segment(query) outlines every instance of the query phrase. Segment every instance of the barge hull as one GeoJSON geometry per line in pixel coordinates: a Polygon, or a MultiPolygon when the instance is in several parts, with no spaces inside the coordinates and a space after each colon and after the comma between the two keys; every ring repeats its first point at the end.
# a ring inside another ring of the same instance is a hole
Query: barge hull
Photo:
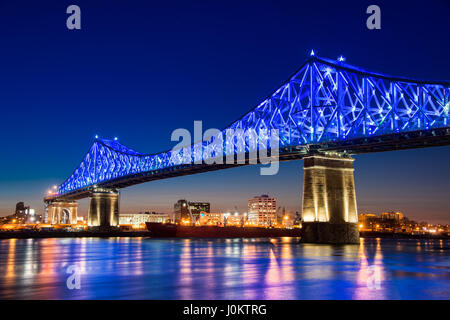
{"type": "Polygon", "coordinates": [[[301,229],[289,229],[271,228],[249,227],[237,227],[199,226],[184,226],[172,224],[153,223],[147,222],[146,226],[152,237],[158,237],[203,238],[242,238],[275,237],[301,237],[301,229]]]}

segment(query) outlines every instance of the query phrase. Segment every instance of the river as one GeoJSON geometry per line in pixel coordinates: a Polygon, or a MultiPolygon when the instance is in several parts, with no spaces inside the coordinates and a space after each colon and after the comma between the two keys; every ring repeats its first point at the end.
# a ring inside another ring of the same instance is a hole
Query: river
{"type": "Polygon", "coordinates": [[[450,299],[450,240],[420,240],[362,239],[361,245],[345,245],[339,246],[307,244],[299,244],[296,238],[256,239],[162,239],[117,237],[119,238],[61,238],[0,240],[0,299],[241,299],[450,299]]]}

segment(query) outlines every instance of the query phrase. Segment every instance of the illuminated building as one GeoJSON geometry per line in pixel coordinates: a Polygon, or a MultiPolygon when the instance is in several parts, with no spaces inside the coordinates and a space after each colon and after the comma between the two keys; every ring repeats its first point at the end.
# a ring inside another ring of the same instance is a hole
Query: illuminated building
{"type": "Polygon", "coordinates": [[[293,220],[293,226],[297,226],[300,227],[301,225],[302,218],[300,213],[296,211],[295,216],[293,220]]]}
{"type": "Polygon", "coordinates": [[[169,216],[167,213],[145,212],[144,213],[140,212],[141,213],[131,213],[119,214],[119,225],[131,225],[135,228],[145,228],[145,223],[148,222],[164,223],[169,220],[169,216]]]}
{"type": "Polygon", "coordinates": [[[25,214],[25,223],[33,224],[37,224],[43,222],[42,219],[42,215],[36,213],[35,209],[27,207],[25,214]]]}
{"type": "Polygon", "coordinates": [[[234,214],[226,213],[224,215],[224,224],[227,226],[241,226],[243,222],[243,217],[236,212],[234,214]]]}
{"type": "Polygon", "coordinates": [[[262,195],[260,196],[256,196],[248,200],[248,220],[250,224],[256,223],[256,225],[261,226],[272,226],[276,224],[277,220],[277,198],[272,198],[267,195],[262,195]]]}
{"type": "Polygon", "coordinates": [[[200,215],[198,222],[199,225],[223,225],[224,221],[224,214],[222,213],[213,213],[201,212],[200,215]]]}
{"type": "Polygon", "coordinates": [[[382,212],[381,214],[381,218],[384,220],[391,220],[395,221],[399,223],[404,217],[403,213],[399,212],[389,211],[391,212],[382,212]]]}
{"type": "Polygon", "coordinates": [[[418,223],[405,217],[402,212],[391,211],[387,212],[383,212],[379,215],[369,213],[359,214],[359,227],[360,231],[378,232],[387,233],[398,233],[418,235],[429,233],[446,233],[445,227],[438,225],[432,225],[425,222],[418,223]]]}
{"type": "Polygon", "coordinates": [[[211,213],[201,212],[199,220],[197,221],[197,225],[206,225],[227,226],[242,226],[243,222],[243,216],[238,213],[211,213]]]}
{"type": "Polygon", "coordinates": [[[179,222],[183,220],[190,221],[194,218],[194,221],[198,221],[200,217],[201,212],[210,213],[210,203],[206,202],[189,202],[183,199],[178,201],[174,205],[174,217],[176,222],[179,222]]]}
{"type": "Polygon", "coordinates": [[[380,218],[378,215],[370,213],[364,213],[358,215],[359,227],[360,231],[376,231],[376,227],[379,223],[380,218]]]}

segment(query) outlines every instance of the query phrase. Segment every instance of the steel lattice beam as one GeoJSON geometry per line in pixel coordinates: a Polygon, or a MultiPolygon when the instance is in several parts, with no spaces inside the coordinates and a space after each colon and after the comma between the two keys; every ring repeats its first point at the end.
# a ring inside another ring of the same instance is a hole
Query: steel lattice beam
{"type": "MultiPolygon", "coordinates": [[[[260,136],[264,130],[278,129],[280,139],[280,160],[300,158],[305,154],[304,150],[313,145],[321,146],[325,150],[345,150],[353,153],[382,151],[390,149],[450,144],[449,124],[450,90],[450,82],[424,81],[392,77],[367,71],[339,62],[322,58],[312,57],[283,85],[255,108],[223,130],[230,129],[254,130],[260,136]]],[[[142,154],[111,140],[96,139],[89,151],[70,177],[58,187],[58,193],[55,197],[83,195],[92,186],[104,186],[121,187],[155,179],[212,170],[222,169],[229,166],[196,164],[183,166],[183,151],[175,152],[168,151],[157,154],[142,154]]],[[[205,159],[201,149],[211,150],[214,146],[207,142],[192,145],[190,156],[192,160],[205,159]]],[[[245,137],[239,137],[242,141],[245,149],[238,152],[250,152],[250,146],[245,137]]]]}

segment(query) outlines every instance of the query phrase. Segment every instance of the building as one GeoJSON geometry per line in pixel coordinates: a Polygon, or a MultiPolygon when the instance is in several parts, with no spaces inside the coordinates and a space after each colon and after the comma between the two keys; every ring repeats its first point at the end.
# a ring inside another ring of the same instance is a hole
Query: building
{"type": "Polygon", "coordinates": [[[359,227],[360,231],[376,231],[378,227],[379,229],[380,227],[380,218],[378,215],[370,213],[363,213],[358,215],[359,227]]]}
{"type": "Polygon", "coordinates": [[[388,212],[382,212],[381,215],[378,215],[370,213],[358,214],[359,227],[360,231],[373,231],[377,232],[400,233],[413,233],[414,230],[418,231],[422,229],[417,227],[417,223],[405,217],[401,212],[390,211],[388,212]]]}
{"type": "Polygon", "coordinates": [[[272,226],[276,225],[277,221],[277,198],[272,198],[267,195],[262,195],[260,196],[256,196],[248,200],[248,218],[249,224],[255,224],[259,226],[272,226]]]}
{"type": "Polygon", "coordinates": [[[181,222],[182,220],[186,220],[190,219],[189,209],[188,208],[188,204],[186,200],[178,200],[174,205],[174,218],[175,222],[181,222]]]}
{"type": "Polygon", "coordinates": [[[244,222],[244,216],[240,215],[240,214],[236,212],[233,214],[229,213],[225,213],[224,216],[224,225],[229,226],[242,226],[244,222]]]}
{"type": "Polygon", "coordinates": [[[148,222],[164,223],[169,220],[169,216],[167,213],[145,212],[144,213],[140,212],[141,213],[124,213],[119,214],[119,225],[131,225],[133,228],[138,229],[140,228],[143,229],[145,228],[145,223],[148,222]]]}
{"type": "Polygon", "coordinates": [[[187,221],[187,220],[191,221],[193,217],[194,222],[199,220],[200,216],[200,213],[204,212],[205,213],[210,213],[210,203],[206,202],[189,202],[183,199],[178,201],[174,205],[174,218],[177,223],[183,220],[187,221]]]}
{"type": "Polygon", "coordinates": [[[200,213],[200,219],[199,217],[198,224],[201,225],[207,225],[222,226],[224,222],[224,214],[222,213],[209,213],[204,212],[200,213]]]}
{"type": "Polygon", "coordinates": [[[38,214],[33,208],[27,207],[26,211],[25,212],[25,223],[34,224],[43,223],[42,216],[43,215],[38,214]]]}
{"type": "Polygon", "coordinates": [[[384,220],[391,220],[396,222],[399,223],[403,220],[404,216],[403,213],[399,212],[390,211],[388,212],[382,212],[381,215],[381,219],[384,220]]]}
{"type": "Polygon", "coordinates": [[[302,217],[300,213],[299,212],[295,212],[295,215],[293,221],[293,226],[301,227],[302,225],[302,217]]]}
{"type": "Polygon", "coordinates": [[[199,225],[204,225],[227,226],[242,226],[244,221],[243,220],[244,216],[237,213],[232,214],[228,212],[226,213],[211,213],[201,212],[200,217],[196,224],[199,225]]]}

